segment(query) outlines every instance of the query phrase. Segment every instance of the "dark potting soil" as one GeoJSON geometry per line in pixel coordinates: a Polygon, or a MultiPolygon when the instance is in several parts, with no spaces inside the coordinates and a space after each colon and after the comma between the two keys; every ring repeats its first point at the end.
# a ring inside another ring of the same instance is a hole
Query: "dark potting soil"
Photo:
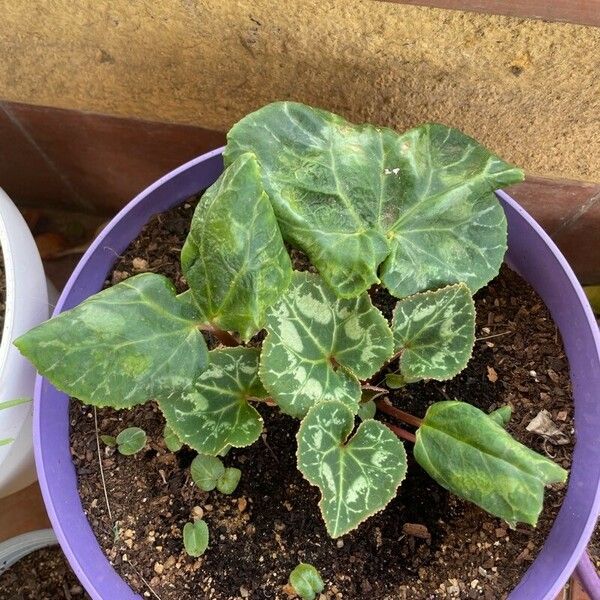
{"type": "Polygon", "coordinates": [[[90,600],[90,596],[86,593],[71,570],[62,552],[58,546],[54,546],[33,552],[16,563],[0,577],[0,600],[90,600]]]}
{"type": "MultiPolygon", "coordinates": [[[[164,420],[153,403],[126,411],[98,409],[99,434],[115,435],[127,426],[142,426],[150,440],[145,450],[129,458],[103,447],[101,457],[112,518],[108,515],[97,452],[93,409],[74,401],[71,405],[71,443],[83,505],[102,547],[120,575],[140,594],[165,600],[218,599],[288,599],[290,591],[286,585],[289,573],[301,560],[315,565],[327,583],[322,599],[408,599],[467,598],[502,599],[513,588],[538,553],[561,505],[566,486],[555,485],[546,492],[545,507],[537,529],[521,525],[514,530],[476,507],[449,494],[426,475],[410,457],[407,478],[388,507],[339,540],[329,539],[318,510],[319,491],[304,480],[296,468],[295,437],[299,422],[273,410],[261,409],[266,424],[262,438],[249,448],[232,450],[224,460],[227,465],[242,468],[243,476],[233,496],[201,492],[190,479],[189,466],[195,453],[185,448],[174,455],[165,448],[162,436],[164,420]],[[203,557],[194,559],[184,553],[181,534],[184,524],[202,514],[210,529],[210,547],[203,557]]],[[[540,298],[519,276],[504,266],[499,276],[476,296],[478,337],[473,357],[465,371],[451,381],[415,384],[391,395],[391,401],[421,417],[434,401],[457,398],[489,411],[510,402],[514,410],[509,430],[516,438],[569,468],[573,444],[572,405],[567,363],[559,334],[540,298]],[[566,445],[525,431],[526,425],[544,408],[566,436],[566,445]]],[[[193,210],[193,202],[154,218],[118,261],[107,285],[142,271],[154,271],[171,276],[180,291],[186,288],[177,261],[193,210]]],[[[389,311],[392,302],[385,292],[373,290],[373,297],[382,310],[389,311]]]]}

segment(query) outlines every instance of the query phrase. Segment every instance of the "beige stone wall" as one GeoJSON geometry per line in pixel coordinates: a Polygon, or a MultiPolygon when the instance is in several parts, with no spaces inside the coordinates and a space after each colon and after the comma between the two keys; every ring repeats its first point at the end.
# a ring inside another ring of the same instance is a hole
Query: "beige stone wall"
{"type": "Polygon", "coordinates": [[[399,5],[371,0],[300,1],[232,0],[0,0],[0,99],[197,125],[224,131],[243,114],[275,99],[294,99],[328,108],[357,121],[366,120],[404,129],[429,119],[460,127],[532,174],[600,181],[600,29],[588,27],[399,5]]]}

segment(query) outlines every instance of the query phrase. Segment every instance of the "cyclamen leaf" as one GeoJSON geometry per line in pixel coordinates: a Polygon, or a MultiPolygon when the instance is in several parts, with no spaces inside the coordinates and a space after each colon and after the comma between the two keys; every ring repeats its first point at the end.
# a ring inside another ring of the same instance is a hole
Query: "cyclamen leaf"
{"type": "Polygon", "coordinates": [[[463,280],[474,293],[497,274],[506,249],[506,222],[503,211],[493,192],[497,188],[521,181],[523,173],[492,154],[474,140],[454,129],[438,124],[426,124],[401,134],[387,128],[352,124],[336,114],[292,102],[274,102],[248,115],[230,129],[224,159],[227,166],[246,151],[255,152],[261,167],[265,189],[271,200],[284,238],[306,252],[325,280],[343,297],[357,296],[379,280],[399,298],[463,280]]]}
{"type": "Polygon", "coordinates": [[[359,407],[357,415],[363,421],[370,419],[373,419],[376,413],[376,405],[373,400],[369,400],[369,401],[361,403],[359,407]]]}
{"type": "Polygon", "coordinates": [[[325,400],[338,400],[349,406],[355,414],[362,395],[358,378],[366,379],[375,373],[392,354],[392,335],[386,320],[372,304],[367,293],[355,299],[339,299],[318,275],[295,272],[290,287],[279,302],[268,311],[266,326],[268,335],[263,345],[260,366],[260,378],[283,412],[301,419],[313,405],[325,400]]]}
{"type": "Polygon", "coordinates": [[[311,564],[301,563],[294,568],[289,577],[289,582],[297,595],[304,600],[314,600],[317,594],[322,592],[325,586],[323,581],[317,569],[311,564]]]}
{"type": "Polygon", "coordinates": [[[453,377],[465,368],[470,358],[475,340],[475,307],[468,287],[462,283],[433,291],[416,294],[398,302],[394,311],[392,329],[394,337],[395,351],[401,351],[400,366],[400,374],[405,383],[409,383],[425,379],[447,380],[453,377]]]}
{"type": "Polygon", "coordinates": [[[169,451],[173,452],[177,452],[181,449],[183,445],[173,430],[167,425],[165,425],[163,435],[165,445],[169,451]]]}
{"type": "Polygon", "coordinates": [[[193,459],[190,469],[192,479],[197,486],[204,491],[212,491],[217,485],[218,480],[225,472],[225,468],[221,460],[217,457],[200,454],[193,459]]]}
{"type": "Polygon", "coordinates": [[[376,420],[368,420],[361,423],[352,438],[348,439],[354,427],[354,414],[343,403],[334,401],[320,403],[312,408],[302,422],[297,436],[298,446],[297,456],[299,469],[310,483],[319,487],[322,497],[319,506],[329,533],[334,539],[349,532],[369,517],[383,509],[395,495],[396,491],[406,474],[406,454],[403,444],[386,426],[376,420]]]}
{"type": "Polygon", "coordinates": [[[57,388],[91,405],[128,408],[151,399],[163,400],[186,391],[208,365],[208,350],[198,326],[203,320],[188,293],[178,296],[172,283],[165,277],[147,272],[131,278],[89,298],[79,305],[38,326],[16,340],[15,345],[57,388]]]}
{"type": "Polygon", "coordinates": [[[241,469],[230,467],[226,468],[224,472],[218,480],[216,486],[218,491],[224,494],[232,494],[236,489],[241,478],[241,469]]]}
{"type": "Polygon", "coordinates": [[[186,523],[183,530],[184,547],[188,555],[195,557],[202,556],[208,547],[209,541],[209,531],[208,526],[204,520],[198,520],[193,523],[186,523]]]}
{"type": "Polygon", "coordinates": [[[508,424],[512,415],[512,409],[510,405],[505,405],[488,414],[489,418],[493,420],[500,425],[505,428],[508,424]]]}
{"type": "Polygon", "coordinates": [[[119,453],[127,456],[135,454],[144,448],[146,444],[147,438],[145,431],[138,427],[130,427],[120,432],[115,439],[119,453]]]}
{"type": "Polygon", "coordinates": [[[545,485],[566,480],[567,472],[558,465],[516,441],[493,419],[472,405],[457,401],[443,401],[433,405],[428,409],[422,424],[417,431],[414,452],[415,459],[440,485],[457,495],[476,504],[490,513],[503,519],[513,526],[518,522],[524,522],[535,526],[542,508],[545,485]]]}
{"type": "Polygon", "coordinates": [[[258,376],[258,370],[260,350],[256,348],[237,347],[213,350],[209,352],[210,361],[207,369],[197,379],[193,390],[177,398],[158,402],[169,426],[182,442],[201,453],[215,456],[221,453],[229,446],[240,447],[249,446],[259,438],[263,428],[263,421],[257,410],[247,402],[251,398],[263,399],[268,396],[258,376]]]}
{"type": "Polygon", "coordinates": [[[211,323],[222,329],[238,331],[243,339],[247,340],[263,327],[266,308],[277,299],[290,282],[292,269],[270,201],[264,190],[258,165],[254,155],[247,153],[240,156],[203,195],[194,213],[190,231],[181,254],[182,268],[195,299],[201,311],[211,323]]]}
{"type": "Polygon", "coordinates": [[[111,447],[115,447],[117,446],[117,442],[115,437],[110,435],[101,435],[100,438],[103,443],[107,446],[111,447]]]}

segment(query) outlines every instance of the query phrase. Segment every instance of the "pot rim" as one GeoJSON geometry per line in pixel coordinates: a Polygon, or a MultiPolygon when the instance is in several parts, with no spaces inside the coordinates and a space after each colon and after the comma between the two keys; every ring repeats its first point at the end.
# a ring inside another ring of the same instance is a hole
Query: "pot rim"
{"type": "MultiPolygon", "coordinates": [[[[110,590],[110,596],[123,600],[142,598],[135,594],[113,569],[101,550],[82,509],[77,488],[67,491],[58,484],[73,486],[74,470],[68,447],[69,428],[68,419],[57,420],[55,409],[47,418],[57,422],[53,435],[61,437],[63,447],[53,450],[44,438],[44,417],[41,399],[45,394],[67,397],[56,392],[49,382],[38,376],[36,381],[34,427],[35,453],[40,485],[49,515],[62,548],[80,580],[94,599],[103,600],[95,584],[110,590]],[[55,459],[46,463],[44,454],[60,452],[59,465],[55,459]],[[69,494],[56,502],[50,486],[55,477],[56,495],[69,494]],[[59,502],[77,503],[76,515],[59,502]],[[87,556],[80,556],[82,547],[86,548],[87,556]],[[99,564],[83,564],[82,559],[90,562],[99,564]],[[87,538],[84,545],[81,536],[87,538]]],[[[595,460],[595,491],[589,503],[591,491],[574,490],[570,480],[567,494],[555,523],[539,555],[509,596],[511,600],[552,600],[573,571],[591,535],[600,505],[600,448],[595,460]],[[565,504],[574,498],[586,501],[580,515],[565,515],[565,504]],[[567,545],[561,537],[569,537],[564,521],[569,519],[584,523],[567,545]],[[560,565],[554,564],[555,557],[570,551],[569,560],[560,559],[560,565]],[[543,595],[532,595],[531,591],[541,587],[543,595]],[[562,532],[557,532],[559,520],[562,532]]],[[[528,213],[524,210],[506,192],[498,191],[497,195],[501,200],[509,221],[514,220],[523,235],[530,238],[522,251],[535,257],[534,247],[539,247],[538,252],[546,252],[550,271],[550,285],[557,296],[574,296],[567,304],[568,313],[578,313],[577,327],[585,338],[588,349],[584,358],[598,367],[598,378],[600,382],[600,335],[585,295],[566,260],[549,237],[528,213]],[[557,281],[569,287],[565,293],[551,278],[555,271],[557,281]]],[[[189,181],[174,182],[181,176],[184,181],[186,172],[204,162],[213,182],[220,171],[222,148],[218,148],[184,164],[162,177],[137,196],[117,214],[95,240],[79,262],[60,297],[54,315],[78,302],[69,298],[88,263],[101,248],[105,238],[116,230],[123,219],[133,211],[140,210],[147,197],[154,193],[164,205],[164,195],[170,193],[170,183],[190,187],[189,181]]],[[[573,471],[579,455],[590,448],[578,450],[579,440],[574,451],[573,471]]],[[[600,426],[600,410],[593,417],[593,427],[600,426]]],[[[576,420],[586,428],[576,402],[576,420]]],[[[523,244],[518,235],[511,241],[517,249],[523,244]]],[[[545,285],[536,274],[538,282],[536,289],[545,285]]],[[[590,465],[583,465],[578,471],[585,469],[590,473],[590,465]]],[[[206,186],[198,184],[196,191],[206,186]]],[[[148,219],[152,212],[145,210],[148,219]]],[[[509,240],[509,253],[513,251],[509,240]]],[[[569,356],[570,367],[573,357],[569,356]]]]}

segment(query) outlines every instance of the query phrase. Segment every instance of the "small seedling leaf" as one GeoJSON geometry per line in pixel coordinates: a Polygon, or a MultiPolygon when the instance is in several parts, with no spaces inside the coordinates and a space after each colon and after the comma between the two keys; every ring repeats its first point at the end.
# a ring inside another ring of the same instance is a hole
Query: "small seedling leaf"
{"type": "Polygon", "coordinates": [[[358,417],[363,421],[373,419],[376,413],[376,405],[373,399],[368,401],[361,403],[358,410],[358,417]]]}
{"type": "Polygon", "coordinates": [[[119,453],[127,456],[135,454],[144,448],[146,444],[147,438],[145,431],[138,427],[130,427],[120,432],[115,439],[119,453]]]}
{"type": "Polygon", "coordinates": [[[545,485],[566,480],[567,472],[557,464],[516,441],[493,419],[477,408],[467,403],[456,401],[443,401],[432,405],[428,410],[422,424],[417,431],[414,452],[415,459],[440,485],[457,495],[476,504],[490,513],[503,519],[513,526],[520,522],[536,525],[542,506],[545,485]]]}
{"type": "Polygon", "coordinates": [[[462,281],[474,292],[497,274],[506,250],[506,219],[493,190],[523,180],[523,172],[501,160],[471,138],[457,130],[438,124],[426,124],[401,134],[383,127],[351,124],[338,115],[293,102],[275,102],[247,115],[230,130],[224,156],[225,164],[230,165],[245,152],[252,151],[260,162],[265,189],[271,200],[284,237],[305,252],[327,282],[343,297],[357,297],[380,279],[393,294],[400,297],[462,281]]]}
{"type": "Polygon", "coordinates": [[[186,523],[183,530],[183,535],[184,547],[188,555],[194,557],[198,557],[202,556],[208,547],[209,541],[209,533],[208,526],[204,520],[196,520],[198,521],[186,523]]]}
{"type": "Polygon", "coordinates": [[[163,436],[165,445],[169,451],[174,452],[178,452],[182,448],[183,444],[180,440],[177,435],[167,423],[164,428],[163,436]]]}
{"type": "Polygon", "coordinates": [[[366,379],[374,374],[392,354],[392,333],[384,317],[371,303],[368,293],[353,299],[339,299],[317,274],[295,272],[290,287],[279,302],[268,311],[266,328],[268,332],[261,355],[260,376],[266,388],[284,413],[301,419],[313,405],[325,400],[340,400],[356,413],[361,396],[361,389],[358,379],[366,379]]]}
{"type": "Polygon", "coordinates": [[[147,272],[131,278],[91,297],[79,305],[36,327],[15,341],[17,347],[56,387],[88,404],[118,408],[128,408],[151,399],[159,400],[190,389],[193,381],[204,371],[208,362],[208,351],[198,325],[203,319],[188,293],[177,296],[173,284],[165,277],[147,272]]]}
{"type": "Polygon", "coordinates": [[[298,447],[297,456],[299,469],[310,483],[319,487],[322,496],[319,506],[329,533],[334,539],[354,529],[370,516],[383,509],[394,496],[406,473],[406,454],[403,444],[386,426],[376,420],[368,420],[361,423],[353,436],[349,438],[354,426],[354,413],[341,402],[331,401],[318,404],[312,408],[302,422],[297,437],[298,447]]]}
{"type": "Polygon", "coordinates": [[[438,290],[416,294],[398,302],[394,310],[392,329],[394,336],[395,352],[401,352],[400,365],[400,373],[407,383],[428,379],[444,380],[452,378],[465,368],[470,358],[475,340],[475,309],[469,288],[463,284],[456,284],[438,290]]]}
{"type": "Polygon", "coordinates": [[[230,467],[226,468],[224,472],[218,480],[216,486],[218,491],[224,494],[232,494],[237,487],[241,477],[241,469],[230,467]]]}
{"type": "Polygon", "coordinates": [[[101,440],[106,446],[113,447],[117,446],[117,441],[115,437],[110,435],[101,435],[100,438],[101,440]]]}
{"type": "Polygon", "coordinates": [[[499,408],[492,412],[487,416],[500,425],[505,429],[508,424],[512,415],[512,409],[510,405],[506,405],[499,408]]]}
{"type": "Polygon", "coordinates": [[[217,457],[200,454],[198,454],[193,460],[190,468],[192,479],[197,486],[204,491],[212,491],[217,486],[217,482],[225,472],[225,468],[221,460],[217,457]]]}
{"type": "Polygon", "coordinates": [[[289,582],[297,595],[304,600],[314,600],[317,594],[321,593],[324,588],[324,583],[319,573],[315,567],[309,564],[301,563],[294,568],[289,577],[289,582]]]}
{"type": "Polygon", "coordinates": [[[221,329],[238,331],[243,339],[247,340],[263,327],[266,309],[277,299],[290,282],[292,267],[269,198],[263,188],[259,166],[253,153],[245,153],[229,166],[214,184],[205,191],[194,213],[189,234],[181,254],[182,268],[192,292],[201,310],[208,320],[221,329]]]}
{"type": "Polygon", "coordinates": [[[158,402],[169,426],[182,442],[201,453],[216,456],[229,446],[244,447],[252,444],[259,438],[263,428],[263,421],[257,410],[249,402],[250,397],[261,399],[268,396],[258,376],[258,370],[260,349],[255,348],[238,347],[213,350],[209,354],[209,366],[196,381],[193,390],[178,397],[158,402]]]}

